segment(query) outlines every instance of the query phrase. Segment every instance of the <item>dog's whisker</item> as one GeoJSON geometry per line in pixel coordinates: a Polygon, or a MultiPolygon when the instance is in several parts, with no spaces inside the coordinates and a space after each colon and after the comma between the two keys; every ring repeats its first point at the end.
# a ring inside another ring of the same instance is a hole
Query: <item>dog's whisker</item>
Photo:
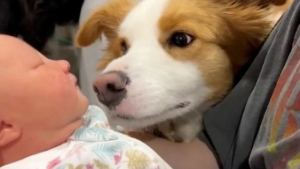
{"type": "Polygon", "coordinates": [[[202,117],[199,113],[200,112],[198,112],[193,108],[191,108],[192,111],[197,114],[199,118],[203,118],[202,117]]]}

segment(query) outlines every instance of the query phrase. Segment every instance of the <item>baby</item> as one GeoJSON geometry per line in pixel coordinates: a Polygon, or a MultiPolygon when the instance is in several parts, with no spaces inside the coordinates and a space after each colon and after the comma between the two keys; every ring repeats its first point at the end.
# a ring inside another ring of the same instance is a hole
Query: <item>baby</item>
{"type": "Polygon", "coordinates": [[[109,128],[109,125],[103,111],[99,108],[95,106],[88,106],[88,101],[80,91],[79,87],[76,84],[76,79],[73,75],[69,73],[70,66],[68,62],[64,61],[56,61],[50,60],[40,54],[24,42],[15,38],[3,35],[0,35],[0,130],[0,165],[1,169],[89,169],[97,168],[104,169],[165,169],[172,168],[166,163],[151,149],[141,142],[128,136],[115,132],[109,128]]]}

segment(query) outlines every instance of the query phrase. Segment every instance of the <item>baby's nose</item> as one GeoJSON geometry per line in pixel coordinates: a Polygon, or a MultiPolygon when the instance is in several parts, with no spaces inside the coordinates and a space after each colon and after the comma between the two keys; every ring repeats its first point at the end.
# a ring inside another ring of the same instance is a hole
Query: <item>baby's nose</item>
{"type": "Polygon", "coordinates": [[[63,72],[68,73],[70,69],[70,63],[68,61],[62,60],[58,60],[57,62],[62,70],[63,72]]]}
{"type": "Polygon", "coordinates": [[[94,89],[94,90],[97,94],[98,100],[102,103],[108,107],[114,107],[118,105],[126,95],[127,91],[126,92],[126,87],[129,83],[130,81],[129,77],[123,72],[119,71],[113,71],[101,75],[95,80],[93,85],[94,89]]]}

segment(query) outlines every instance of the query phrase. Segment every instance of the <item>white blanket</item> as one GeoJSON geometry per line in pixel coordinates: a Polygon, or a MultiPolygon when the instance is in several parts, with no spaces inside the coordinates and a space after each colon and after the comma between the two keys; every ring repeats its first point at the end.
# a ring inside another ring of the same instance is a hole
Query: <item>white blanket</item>
{"type": "Polygon", "coordinates": [[[85,124],[80,128],[70,137],[66,143],[52,149],[26,158],[11,164],[1,167],[1,169],[97,169],[95,168],[104,169],[170,169],[171,167],[165,162],[151,149],[143,143],[137,140],[114,131],[110,129],[107,119],[103,111],[98,106],[90,106],[87,112],[83,118],[85,124]]]}

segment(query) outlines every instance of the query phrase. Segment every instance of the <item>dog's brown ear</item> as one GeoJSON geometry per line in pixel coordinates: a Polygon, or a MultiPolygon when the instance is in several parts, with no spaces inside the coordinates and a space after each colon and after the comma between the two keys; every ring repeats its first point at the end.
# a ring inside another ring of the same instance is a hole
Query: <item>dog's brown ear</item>
{"type": "Polygon", "coordinates": [[[238,3],[232,3],[223,6],[220,8],[222,12],[221,16],[227,22],[228,28],[227,30],[222,30],[226,33],[224,40],[228,43],[224,43],[224,47],[231,56],[232,63],[235,70],[236,71],[249,61],[250,57],[253,56],[253,52],[256,52],[260,47],[266,38],[269,34],[271,30],[274,25],[269,19],[270,11],[259,7],[257,4],[242,5],[238,3]]]}
{"type": "Polygon", "coordinates": [[[83,47],[91,45],[94,42],[99,38],[102,33],[106,34],[104,35],[109,39],[113,38],[116,36],[116,32],[119,25],[126,15],[134,5],[135,4],[133,1],[129,0],[110,0],[107,4],[95,10],[92,14],[84,23],[79,29],[76,36],[75,43],[77,47],[83,47]]]}
{"type": "Polygon", "coordinates": [[[270,11],[266,9],[261,8],[256,4],[251,4],[244,6],[237,3],[232,3],[234,4],[227,5],[225,9],[224,7],[223,15],[235,34],[240,36],[240,38],[246,38],[245,40],[249,42],[257,43],[257,41],[261,41],[265,39],[274,25],[273,24],[269,18],[270,14],[270,11]]]}

